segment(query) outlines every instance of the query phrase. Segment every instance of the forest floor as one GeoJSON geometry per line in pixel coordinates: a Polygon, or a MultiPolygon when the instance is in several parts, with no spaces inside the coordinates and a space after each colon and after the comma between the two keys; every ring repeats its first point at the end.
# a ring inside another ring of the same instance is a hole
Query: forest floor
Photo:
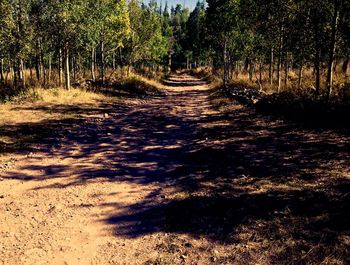
{"type": "Polygon", "coordinates": [[[166,83],[164,94],[144,99],[129,98],[72,105],[27,104],[12,106],[14,113],[20,112],[22,121],[11,124],[1,124],[0,136],[2,148],[0,175],[0,264],[350,264],[350,207],[349,132],[345,130],[321,130],[301,128],[295,124],[256,114],[253,110],[221,97],[219,93],[211,90],[204,82],[186,75],[172,75],[166,83]],[[25,144],[18,146],[15,138],[25,144]]]}

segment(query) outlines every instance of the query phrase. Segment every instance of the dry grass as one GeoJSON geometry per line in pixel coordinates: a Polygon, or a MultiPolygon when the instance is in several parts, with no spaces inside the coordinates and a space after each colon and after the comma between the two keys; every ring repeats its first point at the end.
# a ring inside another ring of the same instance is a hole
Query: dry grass
{"type": "MultiPolygon", "coordinates": [[[[56,117],[57,115],[62,116],[62,114],[53,112],[49,113],[45,111],[35,110],[28,108],[29,106],[34,107],[49,105],[73,105],[78,106],[82,104],[96,104],[102,101],[106,101],[110,100],[109,98],[100,94],[89,92],[83,89],[72,89],[69,91],[62,88],[45,89],[41,88],[35,88],[24,94],[14,97],[11,101],[1,104],[0,105],[0,111],[2,115],[0,117],[0,126],[28,122],[37,122],[41,120],[56,117]]],[[[64,116],[69,116],[73,115],[72,113],[68,113],[64,116]]]]}
{"type": "Polygon", "coordinates": [[[111,99],[104,95],[78,88],[70,89],[72,90],[68,90],[61,88],[47,89],[43,89],[39,88],[41,89],[36,89],[36,91],[39,96],[41,103],[65,104],[69,104],[94,103],[101,101],[107,101],[111,99]]]}
{"type": "Polygon", "coordinates": [[[65,114],[52,112],[48,113],[47,111],[33,110],[34,107],[44,106],[65,105],[77,106],[91,104],[98,104],[101,102],[110,102],[112,99],[99,93],[91,92],[84,89],[77,88],[69,90],[61,88],[46,89],[40,88],[36,88],[15,97],[10,101],[0,104],[0,111],[2,114],[0,117],[0,126],[26,122],[37,122],[44,119],[61,117],[62,118],[71,117],[75,115],[74,113],[69,113],[65,114]]]}
{"type": "Polygon", "coordinates": [[[46,89],[36,88],[15,97],[10,101],[0,104],[0,164],[6,165],[11,161],[28,153],[27,146],[40,142],[41,137],[45,136],[50,130],[49,126],[46,128],[35,129],[41,124],[62,124],[62,126],[70,121],[77,120],[83,116],[96,114],[89,111],[91,109],[97,110],[102,113],[99,115],[102,117],[105,109],[100,104],[106,104],[116,99],[109,98],[103,95],[87,91],[83,89],[73,89],[69,91],[61,88],[46,89]]]}
{"type": "MultiPolygon", "coordinates": [[[[235,84],[240,84],[252,88],[260,90],[267,94],[272,94],[277,92],[277,74],[275,69],[273,79],[274,80],[272,85],[270,84],[269,73],[269,66],[266,65],[262,66],[260,79],[260,70],[257,64],[252,80],[249,79],[249,71],[245,72],[241,69],[234,71],[231,82],[235,84]]],[[[299,92],[301,91],[306,92],[315,91],[315,79],[313,70],[311,67],[303,69],[302,85],[299,87],[298,69],[293,69],[289,70],[288,75],[287,84],[286,82],[284,68],[281,69],[281,86],[280,91],[283,92],[287,91],[290,92],[299,92]]],[[[222,85],[222,80],[223,72],[221,69],[213,71],[213,69],[209,67],[198,67],[200,68],[183,71],[192,74],[205,80],[212,84],[213,87],[222,85]]],[[[338,95],[341,94],[344,86],[349,81],[339,67],[334,74],[334,95],[338,95]]],[[[321,89],[325,88],[326,84],[326,73],[324,69],[321,74],[321,89]]]]}
{"type": "MultiPolygon", "coordinates": [[[[316,96],[314,84],[314,74],[312,68],[306,68],[303,72],[302,86],[299,85],[298,69],[290,70],[288,74],[288,82],[285,82],[285,76],[284,69],[281,70],[281,85],[280,92],[277,94],[276,73],[274,73],[274,84],[270,85],[268,67],[264,66],[261,72],[261,79],[259,69],[254,73],[252,81],[249,78],[249,74],[241,71],[236,71],[233,76],[226,89],[222,89],[222,82],[214,81],[217,87],[212,91],[219,96],[223,94],[240,102],[246,104],[256,107],[259,112],[276,115],[297,121],[309,126],[333,127],[342,128],[349,126],[346,118],[349,114],[350,108],[350,84],[341,69],[337,69],[334,78],[334,85],[331,97],[327,97],[325,87],[325,77],[326,73],[323,70],[321,80],[321,94],[316,96]]],[[[214,75],[212,70],[208,68],[201,68],[196,70],[191,71],[192,74],[203,77],[208,76],[216,76],[210,78],[218,80],[223,72],[217,71],[214,75]]],[[[215,105],[222,105],[217,98],[215,105]]]]}

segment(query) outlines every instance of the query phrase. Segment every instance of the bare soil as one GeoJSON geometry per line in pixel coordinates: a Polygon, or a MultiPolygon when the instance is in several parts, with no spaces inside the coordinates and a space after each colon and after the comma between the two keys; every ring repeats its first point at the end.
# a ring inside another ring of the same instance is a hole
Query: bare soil
{"type": "Polygon", "coordinates": [[[125,99],[92,106],[59,106],[29,105],[23,106],[26,110],[66,114],[80,112],[80,117],[68,115],[66,119],[43,119],[36,122],[15,124],[1,127],[0,136],[24,138],[26,145],[18,146],[14,143],[3,144],[0,173],[0,264],[350,264],[350,209],[349,132],[344,130],[313,130],[301,128],[294,124],[258,115],[252,110],[223,98],[198,79],[185,75],[173,75],[166,83],[165,94],[146,99],[125,99]]]}

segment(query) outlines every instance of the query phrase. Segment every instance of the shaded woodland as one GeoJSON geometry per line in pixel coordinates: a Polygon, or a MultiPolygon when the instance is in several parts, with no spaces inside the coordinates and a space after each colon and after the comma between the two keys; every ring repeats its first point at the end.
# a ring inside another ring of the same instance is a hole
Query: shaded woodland
{"type": "Polygon", "coordinates": [[[124,69],[126,74],[133,70],[148,74],[153,72],[168,73],[170,69],[208,67],[212,72],[221,76],[225,86],[232,80],[242,78],[259,85],[259,89],[266,89],[278,92],[291,88],[298,89],[313,89],[317,95],[323,94],[329,97],[347,87],[349,71],[350,3],[346,0],[284,1],[285,0],[247,1],[222,1],[216,0],[198,3],[193,11],[179,5],[170,8],[168,4],[162,5],[153,0],[148,5],[135,0],[128,2],[116,0],[86,1],[55,1],[27,0],[23,1],[5,0],[0,3],[1,16],[0,47],[1,68],[0,75],[2,87],[9,87],[14,90],[23,89],[29,86],[62,86],[81,85],[82,80],[104,81],[115,76],[117,70],[124,69]]]}

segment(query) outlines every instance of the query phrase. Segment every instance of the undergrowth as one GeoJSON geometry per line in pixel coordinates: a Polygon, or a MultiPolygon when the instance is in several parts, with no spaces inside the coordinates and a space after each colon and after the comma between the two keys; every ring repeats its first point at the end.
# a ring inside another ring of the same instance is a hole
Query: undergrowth
{"type": "Polygon", "coordinates": [[[102,83],[101,81],[89,82],[88,89],[92,91],[101,93],[108,96],[138,97],[143,98],[149,96],[158,96],[162,94],[162,88],[161,84],[157,81],[145,78],[141,76],[134,74],[127,78],[112,79],[102,83]]]}
{"type": "MultiPolygon", "coordinates": [[[[215,81],[216,85],[216,90],[221,91],[222,95],[252,107],[260,113],[268,115],[272,115],[298,122],[306,126],[326,127],[337,128],[346,128],[350,127],[348,117],[350,114],[350,83],[336,83],[331,97],[329,98],[323,93],[316,95],[314,88],[310,86],[299,88],[291,85],[288,89],[284,88],[278,93],[268,85],[263,87],[257,82],[252,82],[245,78],[239,78],[232,80],[225,88],[222,83],[215,81]]],[[[207,69],[201,68],[197,70],[191,70],[190,73],[206,80],[216,80],[220,77],[207,69]]]]}
{"type": "Polygon", "coordinates": [[[139,75],[133,74],[128,77],[120,77],[107,80],[103,83],[100,81],[88,81],[84,80],[73,88],[69,90],[62,87],[57,87],[45,88],[40,86],[23,89],[10,89],[5,86],[0,87],[0,103],[12,103],[17,104],[24,103],[37,102],[37,101],[61,103],[88,102],[93,100],[116,96],[139,97],[153,96],[162,94],[161,89],[163,88],[158,81],[145,78],[139,75]]]}

